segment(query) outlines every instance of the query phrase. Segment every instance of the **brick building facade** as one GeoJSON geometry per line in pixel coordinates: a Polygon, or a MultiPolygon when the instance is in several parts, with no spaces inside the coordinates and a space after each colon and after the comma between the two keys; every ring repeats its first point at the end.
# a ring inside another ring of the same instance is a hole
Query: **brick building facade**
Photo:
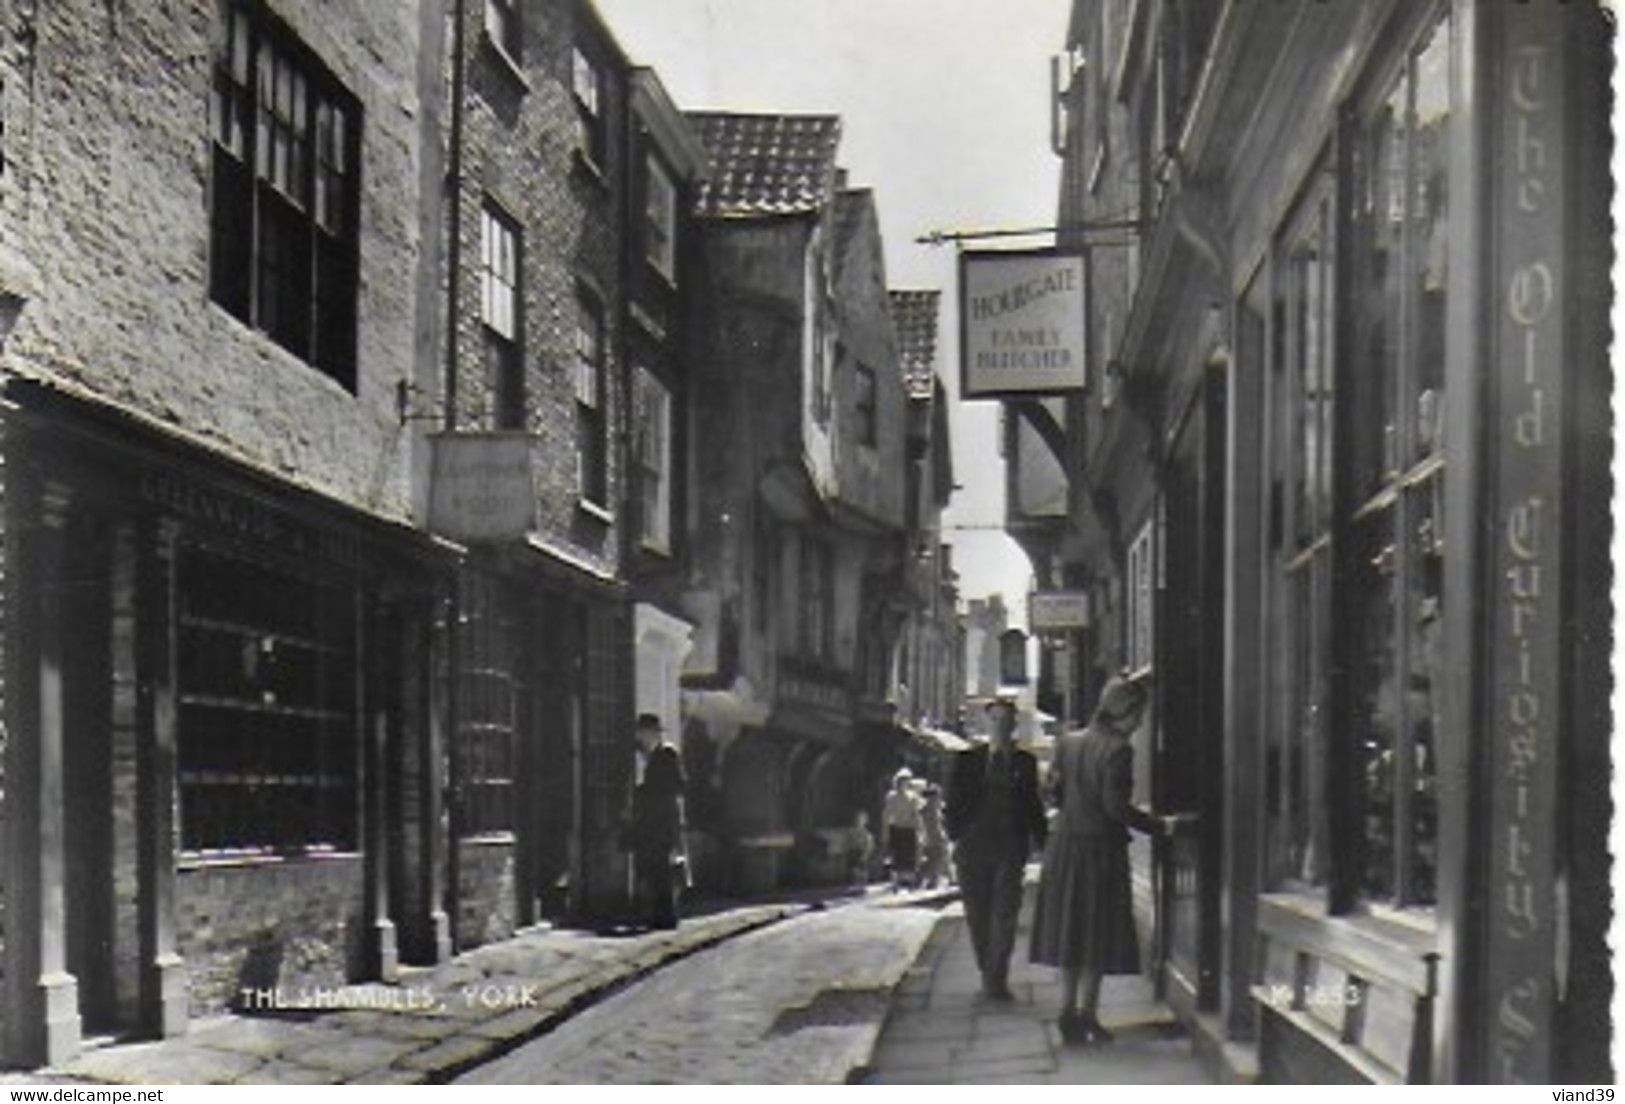
{"type": "Polygon", "coordinates": [[[384,833],[382,778],[413,775],[430,728],[422,701],[432,617],[451,557],[414,526],[414,475],[423,447],[396,419],[396,381],[415,370],[421,270],[417,219],[422,145],[416,44],[425,31],[419,6],[195,3],[162,7],[4,5],[5,169],[0,175],[7,326],[0,334],[5,383],[5,713],[4,1042],[8,1061],[37,1063],[70,1054],[83,1031],[181,1031],[189,1013],[229,1004],[240,985],[268,977],[320,981],[389,973],[396,958],[393,917],[412,894],[383,876],[387,848],[409,869],[412,839],[384,833]]]}
{"type": "Polygon", "coordinates": [[[0,1060],[30,1066],[71,1056],[86,1034],[170,1035],[261,990],[382,979],[545,919],[601,927],[629,919],[622,829],[633,768],[632,717],[655,712],[686,748],[695,821],[719,817],[713,782],[750,789],[750,772],[715,756],[713,676],[747,674],[738,649],[757,643],[783,679],[749,707],[772,719],[775,805],[761,832],[735,816],[731,838],[801,833],[848,816],[845,783],[868,775],[855,726],[888,723],[891,648],[905,612],[892,600],[903,548],[904,402],[872,195],[820,178],[818,249],[793,245],[781,300],[724,334],[733,316],[707,312],[718,269],[694,222],[713,155],[649,69],[632,65],[588,0],[361,2],[191,0],[161,6],[0,0],[0,870],[0,1060]],[[768,480],[757,497],[712,419],[721,409],[765,448],[818,428],[816,487],[768,480]],[[743,385],[754,337],[777,347],[789,402],[743,385]],[[756,515],[784,538],[774,564],[721,535],[756,515]],[[800,402],[814,336],[824,375],[818,412],[800,402]],[[813,300],[821,329],[783,324],[813,300]],[[817,515],[769,523],[766,504],[817,515]]]}

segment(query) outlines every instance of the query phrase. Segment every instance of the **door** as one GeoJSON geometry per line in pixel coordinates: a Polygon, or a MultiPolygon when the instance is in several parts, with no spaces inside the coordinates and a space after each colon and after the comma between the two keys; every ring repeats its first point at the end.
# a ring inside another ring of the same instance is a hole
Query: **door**
{"type": "Polygon", "coordinates": [[[1195,826],[1166,844],[1159,874],[1159,949],[1169,981],[1185,990],[1202,1010],[1218,1008],[1221,945],[1220,904],[1222,852],[1224,672],[1225,380],[1214,375],[1205,381],[1198,403],[1176,445],[1165,484],[1165,519],[1159,671],[1160,730],[1154,791],[1159,812],[1195,814],[1195,826]]]}

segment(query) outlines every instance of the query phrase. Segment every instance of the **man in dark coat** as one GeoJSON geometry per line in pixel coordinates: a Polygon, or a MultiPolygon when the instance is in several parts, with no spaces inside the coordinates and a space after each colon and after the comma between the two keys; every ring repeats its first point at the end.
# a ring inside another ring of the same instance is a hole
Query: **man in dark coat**
{"type": "Polygon", "coordinates": [[[952,769],[944,825],[955,846],[955,860],[964,908],[986,995],[995,1000],[1011,1000],[1008,972],[1022,900],[1024,868],[1031,850],[1045,841],[1047,821],[1038,790],[1036,761],[1032,754],[1015,746],[1016,703],[1013,699],[1000,697],[987,705],[993,732],[989,743],[958,754],[952,769]]]}
{"type": "Polygon", "coordinates": [[[681,846],[684,825],[683,798],[685,783],[678,750],[664,742],[662,721],[656,714],[644,713],[637,718],[638,763],[636,783],[633,790],[629,837],[639,913],[651,926],[670,929],[678,925],[674,860],[681,846]]]}

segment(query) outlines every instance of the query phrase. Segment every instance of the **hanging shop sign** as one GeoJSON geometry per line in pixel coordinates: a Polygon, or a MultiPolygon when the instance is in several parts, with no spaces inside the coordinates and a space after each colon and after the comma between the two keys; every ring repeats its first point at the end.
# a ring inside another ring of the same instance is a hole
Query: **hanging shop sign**
{"type": "Polygon", "coordinates": [[[1028,620],[1033,632],[1052,632],[1088,628],[1090,621],[1089,596],[1086,591],[1079,590],[1036,591],[1029,596],[1028,620]]]}
{"type": "Polygon", "coordinates": [[[460,542],[496,542],[522,539],[535,525],[536,494],[531,469],[531,436],[519,433],[456,433],[431,436],[432,462],[429,528],[435,533],[460,542]]]}
{"type": "Polygon", "coordinates": [[[961,398],[1000,398],[1062,393],[1083,388],[1086,382],[1084,267],[1082,256],[1051,251],[964,252],[960,257],[961,398]]]}

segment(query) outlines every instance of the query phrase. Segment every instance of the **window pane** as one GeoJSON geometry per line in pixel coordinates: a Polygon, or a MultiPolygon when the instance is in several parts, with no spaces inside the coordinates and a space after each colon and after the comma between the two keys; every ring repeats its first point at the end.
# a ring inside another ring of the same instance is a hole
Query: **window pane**
{"type": "Polygon", "coordinates": [[[1291,625],[1287,648],[1292,675],[1292,708],[1288,721],[1292,745],[1288,767],[1288,787],[1292,828],[1289,856],[1290,877],[1311,884],[1322,884],[1326,878],[1327,808],[1325,798],[1327,719],[1325,713],[1329,607],[1329,555],[1317,555],[1293,576],[1291,625]]]}
{"type": "Polygon", "coordinates": [[[231,3],[223,9],[223,32],[216,42],[215,136],[221,155],[214,157],[210,208],[211,296],[222,306],[353,391],[358,247],[352,215],[359,199],[347,143],[358,134],[358,117],[336,82],[279,23],[256,7],[231,3]],[[233,168],[235,158],[246,158],[252,126],[253,167],[233,168]]]}
{"type": "Polygon", "coordinates": [[[647,160],[648,190],[646,216],[647,256],[651,264],[669,280],[676,270],[674,261],[676,204],[673,185],[659,161],[652,156],[647,160]]]}
{"type": "Polygon", "coordinates": [[[187,548],[178,559],[179,622],[177,640],[179,691],[177,754],[182,845],[189,850],[263,850],[355,846],[356,815],[355,676],[357,662],[353,594],[247,560],[187,548]]]}
{"type": "Polygon", "coordinates": [[[1448,276],[1448,154],[1450,123],[1449,82],[1450,23],[1444,22],[1417,58],[1413,155],[1416,192],[1411,237],[1414,242],[1417,334],[1416,369],[1407,392],[1416,422],[1412,452],[1417,459],[1439,449],[1439,416],[1442,406],[1448,276]]]}
{"type": "Polygon", "coordinates": [[[592,63],[580,49],[576,47],[573,51],[573,82],[576,98],[589,114],[597,115],[599,110],[598,74],[592,63]]]}
{"type": "Polygon", "coordinates": [[[517,314],[518,249],[517,230],[492,209],[488,208],[482,214],[482,248],[481,299],[482,321],[499,336],[511,342],[518,338],[517,314]]]}
{"type": "Polygon", "coordinates": [[[1449,23],[1442,20],[1411,55],[1357,135],[1356,207],[1353,214],[1356,332],[1351,376],[1364,429],[1355,461],[1362,492],[1374,495],[1356,512],[1348,556],[1354,602],[1351,737],[1357,744],[1361,775],[1347,784],[1360,786],[1362,858],[1355,879],[1368,896],[1401,904],[1429,904],[1434,900],[1436,817],[1434,791],[1439,627],[1443,600],[1439,504],[1445,471],[1438,464],[1442,420],[1448,263],[1449,23]]]}

